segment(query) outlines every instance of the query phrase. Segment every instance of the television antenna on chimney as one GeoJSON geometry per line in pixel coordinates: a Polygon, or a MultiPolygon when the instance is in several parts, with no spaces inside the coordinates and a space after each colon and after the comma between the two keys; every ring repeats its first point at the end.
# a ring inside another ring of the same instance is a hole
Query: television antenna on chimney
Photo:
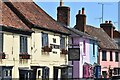
{"type": "Polygon", "coordinates": [[[100,4],[102,7],[102,15],[101,20],[102,18],[102,24],[103,22],[103,18],[104,20],[103,16],[104,18],[104,5],[111,5],[111,4],[99,3],[97,4],[100,4]]]}

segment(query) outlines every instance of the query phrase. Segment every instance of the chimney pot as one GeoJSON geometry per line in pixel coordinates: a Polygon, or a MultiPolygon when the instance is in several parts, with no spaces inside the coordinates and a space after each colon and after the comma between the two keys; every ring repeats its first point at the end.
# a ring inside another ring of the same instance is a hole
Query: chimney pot
{"type": "Polygon", "coordinates": [[[78,13],[79,15],[81,12],[81,10],[79,10],[78,13]]]}
{"type": "Polygon", "coordinates": [[[82,9],[82,14],[84,14],[84,6],[82,9]]]}
{"type": "Polygon", "coordinates": [[[105,21],[105,23],[108,23],[108,21],[105,21]]]}
{"type": "Polygon", "coordinates": [[[110,24],[112,24],[112,21],[109,21],[110,24]]]}
{"type": "Polygon", "coordinates": [[[60,6],[63,6],[63,2],[64,1],[60,0],[60,6]]]}

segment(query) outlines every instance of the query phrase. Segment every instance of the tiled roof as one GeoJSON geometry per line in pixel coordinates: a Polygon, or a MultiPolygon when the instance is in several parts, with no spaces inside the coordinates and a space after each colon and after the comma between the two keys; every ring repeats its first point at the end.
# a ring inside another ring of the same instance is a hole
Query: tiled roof
{"type": "Polygon", "coordinates": [[[0,17],[1,21],[0,19],[0,25],[3,26],[7,27],[14,28],[26,31],[29,31],[30,29],[16,16],[3,2],[1,5],[0,3],[2,13],[1,11],[0,13],[0,17]]]}
{"type": "Polygon", "coordinates": [[[31,26],[33,27],[37,26],[39,28],[44,28],[50,30],[52,30],[58,32],[67,33],[68,34],[67,30],[63,27],[56,22],[58,21],[56,21],[43,10],[39,7],[33,2],[12,2],[12,5],[26,18],[30,23],[34,25],[35,26],[31,26]]]}
{"type": "Polygon", "coordinates": [[[120,32],[116,30],[114,30],[113,34],[113,38],[119,38],[120,40],[120,32]]]}
{"type": "Polygon", "coordinates": [[[85,33],[74,28],[69,28],[69,32],[71,33],[71,36],[79,36],[84,38],[93,39],[91,40],[96,40],[98,39],[94,37],[89,35],[90,34],[85,33]]]}
{"type": "Polygon", "coordinates": [[[114,40],[110,38],[106,32],[101,28],[97,28],[89,25],[86,25],[86,30],[87,28],[86,32],[90,35],[97,38],[99,41],[98,43],[100,48],[105,49],[118,49],[118,47],[114,40]]]}

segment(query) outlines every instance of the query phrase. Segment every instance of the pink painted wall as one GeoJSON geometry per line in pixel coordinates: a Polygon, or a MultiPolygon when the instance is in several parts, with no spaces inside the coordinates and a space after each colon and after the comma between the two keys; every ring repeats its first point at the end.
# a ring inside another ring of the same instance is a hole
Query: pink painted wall
{"type": "MultiPolygon", "coordinates": [[[[108,61],[102,61],[102,51],[100,51],[100,60],[101,70],[101,74],[102,76],[102,71],[107,71],[108,74],[109,65],[110,65],[112,70],[114,67],[118,67],[118,63],[120,62],[115,62],[115,52],[112,52],[113,60],[114,61],[110,61],[110,51],[108,51],[106,52],[107,60],[108,61]]],[[[120,53],[119,52],[119,54],[120,54],[120,53]]],[[[119,58],[120,60],[120,57],[119,58]]],[[[108,75],[107,76],[108,78],[108,75]]]]}

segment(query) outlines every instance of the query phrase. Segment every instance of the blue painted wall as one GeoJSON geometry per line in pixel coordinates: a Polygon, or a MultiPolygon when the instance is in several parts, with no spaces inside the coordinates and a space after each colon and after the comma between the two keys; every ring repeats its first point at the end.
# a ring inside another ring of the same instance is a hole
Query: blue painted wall
{"type": "Polygon", "coordinates": [[[94,64],[94,62],[97,63],[98,59],[97,60],[98,52],[98,45],[97,41],[91,40],[90,41],[90,51],[89,49],[90,53],[90,64],[94,64]],[[94,45],[95,48],[94,49],[95,57],[93,54],[93,42],[95,46],[94,45]]]}

